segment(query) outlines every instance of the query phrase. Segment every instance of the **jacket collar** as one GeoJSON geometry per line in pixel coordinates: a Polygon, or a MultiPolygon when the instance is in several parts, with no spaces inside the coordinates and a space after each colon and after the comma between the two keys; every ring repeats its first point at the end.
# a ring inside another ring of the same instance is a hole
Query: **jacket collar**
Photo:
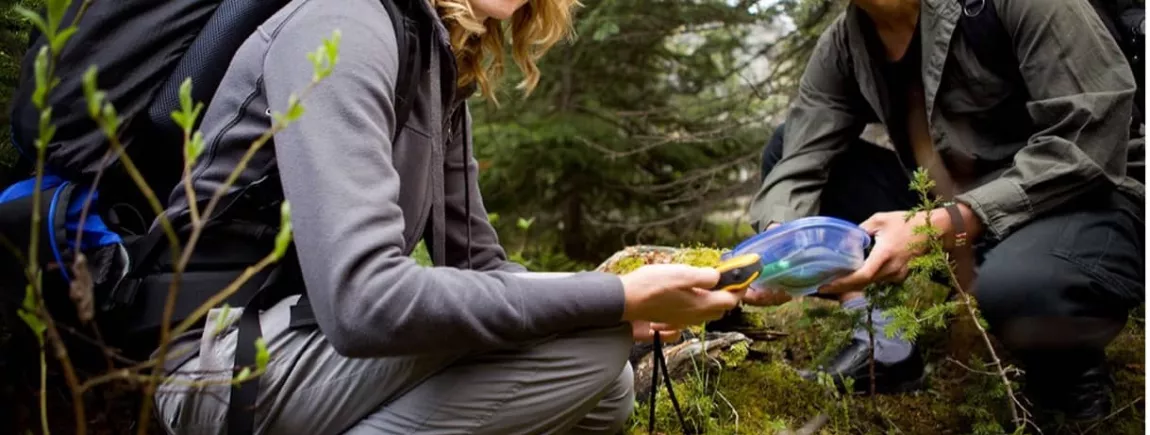
{"type": "MultiPolygon", "coordinates": [[[[919,29],[921,41],[922,76],[927,115],[927,120],[931,117],[951,44],[961,13],[961,6],[957,0],[921,0],[919,29]]],[[[862,95],[876,115],[884,124],[888,121],[886,109],[890,107],[887,92],[880,78],[881,70],[875,59],[882,59],[870,51],[864,31],[864,21],[869,19],[863,10],[852,3],[848,6],[845,17],[847,29],[848,45],[853,69],[862,95]]]]}
{"type": "Polygon", "coordinates": [[[927,119],[931,119],[937,95],[942,79],[951,44],[961,13],[961,6],[958,0],[922,0],[922,8],[920,14],[920,28],[922,32],[922,48],[924,91],[927,119]]]}

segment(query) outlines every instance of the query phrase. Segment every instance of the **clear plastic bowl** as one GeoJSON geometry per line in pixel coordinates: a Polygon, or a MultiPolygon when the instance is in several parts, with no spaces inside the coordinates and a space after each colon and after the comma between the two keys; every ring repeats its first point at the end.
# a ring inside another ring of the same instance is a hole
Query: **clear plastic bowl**
{"type": "Polygon", "coordinates": [[[871,242],[871,237],[857,225],[840,219],[825,217],[808,217],[785,223],[768,231],[749,238],[724,255],[724,259],[749,253],[757,253],[761,258],[763,267],[760,277],[749,286],[753,290],[773,289],[785,291],[793,296],[809,295],[816,292],[819,287],[859,269],[865,260],[865,252],[871,242]]]}

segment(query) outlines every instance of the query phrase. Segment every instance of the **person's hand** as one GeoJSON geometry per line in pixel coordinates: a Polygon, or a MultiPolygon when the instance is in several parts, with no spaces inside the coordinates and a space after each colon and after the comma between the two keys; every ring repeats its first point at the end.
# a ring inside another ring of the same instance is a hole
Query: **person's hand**
{"type": "Polygon", "coordinates": [[[748,305],[761,306],[772,306],[781,305],[792,300],[792,297],[786,292],[782,290],[768,289],[748,289],[743,297],[742,301],[748,305]]]}
{"type": "Polygon", "coordinates": [[[648,321],[637,320],[631,322],[632,325],[633,337],[636,342],[647,343],[653,342],[655,333],[658,332],[662,341],[668,343],[678,341],[684,328],[660,323],[652,323],[648,321]]]}
{"type": "Polygon", "coordinates": [[[744,291],[710,291],[719,281],[719,272],[713,268],[703,268],[677,264],[645,265],[632,272],[621,276],[625,294],[624,321],[646,321],[671,325],[694,325],[721,318],[725,312],[735,307],[743,296],[744,291]]]}
{"type": "MultiPolygon", "coordinates": [[[[835,280],[819,289],[819,293],[839,294],[861,290],[870,283],[891,282],[896,283],[905,280],[909,272],[908,264],[910,260],[924,252],[926,236],[913,233],[915,228],[925,224],[928,213],[920,212],[907,221],[905,211],[876,213],[859,226],[873,236],[874,240],[873,248],[862,266],[852,274],[835,280]]],[[[932,225],[946,233],[949,232],[949,219],[945,210],[938,209],[930,213],[932,225]]]]}

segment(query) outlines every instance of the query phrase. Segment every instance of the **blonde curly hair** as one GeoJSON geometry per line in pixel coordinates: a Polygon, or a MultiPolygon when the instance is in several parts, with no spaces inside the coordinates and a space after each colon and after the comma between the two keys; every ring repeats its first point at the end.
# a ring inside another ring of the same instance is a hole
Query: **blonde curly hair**
{"type": "Polygon", "coordinates": [[[430,0],[447,28],[459,71],[457,85],[461,87],[477,84],[481,94],[488,100],[496,103],[495,86],[504,71],[506,32],[509,28],[512,57],[525,78],[516,86],[526,95],[530,94],[539,82],[540,72],[536,64],[539,58],[555,44],[573,34],[572,17],[574,7],[579,5],[578,0],[530,0],[516,11],[507,24],[491,17],[481,22],[475,16],[469,0],[430,0]]]}

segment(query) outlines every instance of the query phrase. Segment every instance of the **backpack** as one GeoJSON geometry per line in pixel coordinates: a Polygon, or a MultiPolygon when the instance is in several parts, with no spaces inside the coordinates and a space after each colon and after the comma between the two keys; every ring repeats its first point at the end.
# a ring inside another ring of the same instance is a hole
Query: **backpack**
{"type": "MultiPolygon", "coordinates": [[[[1131,69],[1137,85],[1134,108],[1131,123],[1131,141],[1128,151],[1129,170],[1139,182],[1144,182],[1144,142],[1145,95],[1144,91],[1145,73],[1144,66],[1145,54],[1144,31],[1144,5],[1142,1],[1126,0],[1081,0],[1089,2],[1125,56],[1127,67],[1131,69]]],[[[1015,83],[1022,83],[1018,60],[1010,44],[1002,43],[1011,39],[1000,21],[992,0],[959,0],[962,6],[961,31],[965,40],[970,44],[979,60],[1001,77],[1006,77],[1015,83]]]]}
{"type": "MultiPolygon", "coordinates": [[[[45,151],[45,169],[41,189],[39,261],[45,303],[56,322],[86,333],[93,322],[106,344],[135,360],[147,359],[155,346],[172,275],[166,235],[151,225],[155,215],[116,157],[104,159],[110,145],[88,113],[81,79],[91,64],[99,68],[99,86],[122,119],[119,137],[127,153],[163,205],[183,174],[183,132],[170,115],[180,107],[179,92],[183,80],[191,78],[193,100],[208,106],[238,47],[263,23],[291,0],[197,0],[181,1],[125,0],[88,2],[73,0],[62,22],[69,23],[82,5],[87,7],[75,33],[61,53],[54,72],[60,81],[49,98],[56,131],[45,151]],[[84,322],[69,295],[73,261],[81,251],[92,283],[94,318],[84,322]],[[74,240],[92,184],[90,209],[83,222],[83,239],[74,240]]],[[[171,324],[175,325],[272,250],[280,218],[253,219],[277,211],[283,195],[274,174],[268,180],[224,198],[220,213],[213,216],[182,279],[171,324]]],[[[20,255],[29,247],[35,174],[25,174],[25,178],[0,189],[0,307],[8,313],[21,306],[27,282],[20,255]]],[[[396,34],[400,65],[395,102],[397,136],[413,107],[416,84],[428,64],[430,22],[414,0],[383,0],[396,34]]],[[[260,336],[258,310],[288,295],[304,293],[292,248],[276,265],[253,277],[223,303],[245,307],[239,329],[240,341],[250,343],[260,336]]],[[[23,159],[19,167],[30,168],[35,160],[40,114],[31,99],[35,89],[34,62],[46,39],[33,29],[11,108],[12,138],[23,159]]],[[[245,382],[233,387],[228,429],[233,433],[250,431],[258,382],[245,382]]],[[[293,327],[315,326],[305,297],[293,309],[293,327]]],[[[72,350],[74,361],[104,362],[103,353],[89,345],[72,350]]],[[[253,346],[238,346],[235,366],[250,366],[256,360],[253,346]]],[[[27,331],[27,326],[16,323],[10,330],[27,331]]]]}

